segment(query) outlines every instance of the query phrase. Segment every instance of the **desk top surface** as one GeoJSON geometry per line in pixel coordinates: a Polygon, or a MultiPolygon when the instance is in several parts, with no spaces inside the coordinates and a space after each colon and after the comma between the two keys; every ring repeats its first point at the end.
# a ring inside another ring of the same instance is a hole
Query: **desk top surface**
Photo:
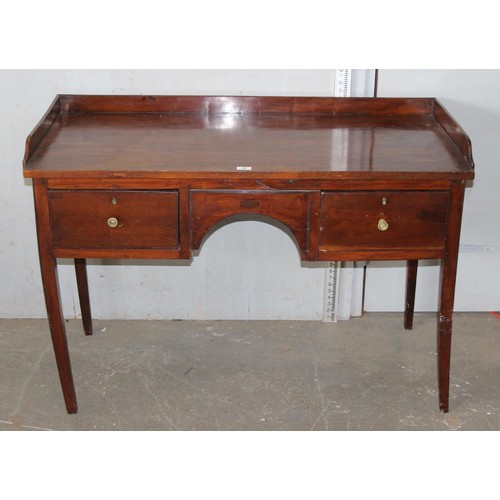
{"type": "Polygon", "coordinates": [[[473,177],[473,165],[470,142],[466,134],[435,99],[374,99],[166,96],[59,96],[27,140],[24,168],[25,177],[161,177],[217,175],[222,177],[249,176],[328,178],[431,178],[469,179],[473,177]]]}

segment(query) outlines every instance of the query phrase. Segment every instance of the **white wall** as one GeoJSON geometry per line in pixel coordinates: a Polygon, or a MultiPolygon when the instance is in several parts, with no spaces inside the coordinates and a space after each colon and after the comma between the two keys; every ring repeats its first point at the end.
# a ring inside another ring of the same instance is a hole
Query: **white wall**
{"type": "MultiPolygon", "coordinates": [[[[102,265],[96,260],[89,267],[90,290],[94,318],[260,318],[322,319],[324,270],[318,266],[302,267],[293,241],[282,230],[267,224],[245,221],[223,227],[210,237],[190,266],[186,263],[150,261],[146,263],[125,261],[125,265],[102,265]]],[[[0,317],[45,317],[45,312],[37,256],[31,183],[22,179],[22,161],[25,139],[57,93],[156,94],[332,95],[334,86],[334,70],[35,70],[31,71],[0,71],[0,149],[3,176],[0,191],[0,317]]],[[[67,260],[59,266],[64,312],[68,318],[79,314],[73,268],[67,260]]]]}
{"type": "MultiPolygon", "coordinates": [[[[379,96],[437,97],[462,126],[471,139],[477,177],[466,191],[456,293],[455,310],[470,311],[500,310],[500,171],[499,152],[500,130],[500,70],[379,70],[379,96]]],[[[369,311],[398,311],[403,309],[405,272],[403,264],[375,263],[368,265],[366,282],[365,309],[369,311]]],[[[428,311],[437,310],[438,268],[433,262],[424,262],[420,268],[417,283],[416,310],[428,311]]]]}

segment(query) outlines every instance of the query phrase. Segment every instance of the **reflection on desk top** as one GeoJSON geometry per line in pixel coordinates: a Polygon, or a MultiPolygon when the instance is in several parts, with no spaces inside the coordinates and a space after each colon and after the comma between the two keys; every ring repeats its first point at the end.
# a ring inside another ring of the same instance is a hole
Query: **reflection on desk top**
{"type": "Polygon", "coordinates": [[[383,178],[389,174],[405,179],[471,179],[474,175],[470,139],[436,99],[370,98],[244,97],[171,96],[58,96],[27,140],[24,167],[24,176],[48,178],[132,177],[171,178],[181,176],[259,177],[325,179],[338,178],[358,179],[383,178]]]}

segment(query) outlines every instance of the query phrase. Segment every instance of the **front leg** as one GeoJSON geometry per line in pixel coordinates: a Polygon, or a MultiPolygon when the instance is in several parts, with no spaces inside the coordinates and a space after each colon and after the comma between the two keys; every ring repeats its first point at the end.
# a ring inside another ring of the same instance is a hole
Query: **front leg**
{"type": "Polygon", "coordinates": [[[77,412],[77,403],[68,348],[64,321],[59,292],[57,264],[52,252],[50,224],[47,190],[47,184],[45,180],[35,180],[34,188],[38,243],[42,280],[50,330],[57,366],[67,412],[71,414],[77,412]]]}
{"type": "Polygon", "coordinates": [[[438,322],[437,347],[438,374],[439,404],[440,411],[446,414],[449,410],[449,393],[450,373],[451,351],[453,301],[455,287],[456,265],[449,258],[445,258],[442,263],[441,272],[441,293],[438,322]]]}
{"type": "Polygon", "coordinates": [[[452,320],[458,259],[461,221],[464,193],[464,181],[454,183],[450,192],[450,204],[448,222],[448,231],[445,248],[445,254],[441,266],[441,282],[438,325],[437,346],[439,402],[439,408],[445,414],[449,409],[449,394],[452,324],[452,320]]]}

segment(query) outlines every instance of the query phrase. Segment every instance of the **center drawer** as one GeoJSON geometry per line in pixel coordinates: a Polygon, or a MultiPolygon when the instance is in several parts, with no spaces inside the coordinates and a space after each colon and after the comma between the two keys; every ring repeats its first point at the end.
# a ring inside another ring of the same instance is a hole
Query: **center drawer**
{"type": "Polygon", "coordinates": [[[177,191],[141,191],[91,190],[77,191],[54,190],[49,192],[49,202],[53,243],[56,248],[73,248],[150,249],[154,248],[171,249],[177,248],[179,243],[178,230],[179,221],[178,196],[177,191]]]}
{"type": "Polygon", "coordinates": [[[222,221],[236,215],[245,214],[256,214],[269,217],[281,223],[289,229],[294,236],[302,256],[306,258],[308,245],[307,241],[309,225],[309,215],[310,193],[301,191],[254,191],[192,190],[191,195],[191,241],[193,249],[198,249],[204,237],[208,231],[222,221]]]}

